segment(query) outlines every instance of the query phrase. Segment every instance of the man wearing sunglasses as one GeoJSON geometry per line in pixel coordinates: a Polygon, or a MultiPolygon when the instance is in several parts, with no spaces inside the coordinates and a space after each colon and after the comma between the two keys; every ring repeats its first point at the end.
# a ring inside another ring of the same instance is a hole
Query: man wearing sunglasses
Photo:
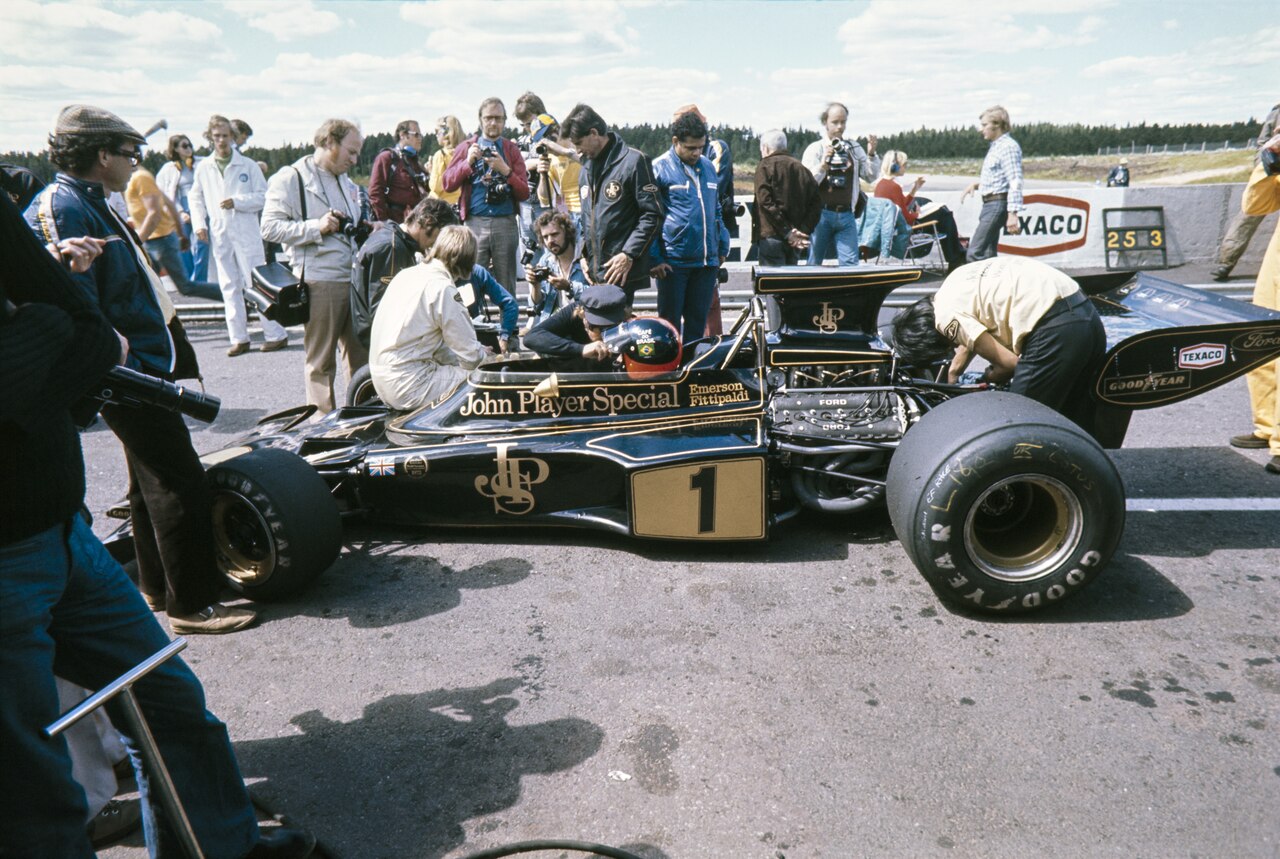
{"type": "MultiPolygon", "coordinates": [[[[135,232],[105,203],[106,192],[123,191],[142,155],[143,136],[112,112],[83,104],[64,107],[49,141],[51,159],[60,170],[52,183],[27,207],[26,219],[45,245],[84,235],[102,241],[103,251],[87,271],[70,275],[73,281],[128,343],[128,368],[168,380],[199,377],[194,351],[183,333],[164,288],[135,232]]],[[[129,494],[141,592],[153,611],[166,611],[175,634],[222,633],[242,629],[255,621],[254,611],[222,605],[218,600],[224,580],[215,560],[210,497],[201,465],[181,416],[158,407],[108,405],[101,410],[104,420],[123,444],[130,476],[129,494]]]]}

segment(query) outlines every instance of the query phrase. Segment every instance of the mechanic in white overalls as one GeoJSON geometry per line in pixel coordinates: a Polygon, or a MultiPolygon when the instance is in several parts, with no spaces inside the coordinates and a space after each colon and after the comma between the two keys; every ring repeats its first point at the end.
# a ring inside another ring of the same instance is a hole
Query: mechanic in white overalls
{"type": "MultiPolygon", "coordinates": [[[[189,199],[193,227],[199,240],[208,241],[212,232],[212,254],[216,263],[219,284],[223,297],[230,344],[228,356],[242,355],[250,349],[244,291],[250,283],[253,268],[266,262],[259,226],[259,216],[265,201],[266,181],[259,166],[232,146],[233,133],[229,119],[214,114],[204,135],[213,147],[213,154],[197,163],[189,199]]],[[[261,322],[265,340],[262,351],[269,352],[284,348],[288,341],[287,332],[280,324],[262,317],[261,322]]]]}

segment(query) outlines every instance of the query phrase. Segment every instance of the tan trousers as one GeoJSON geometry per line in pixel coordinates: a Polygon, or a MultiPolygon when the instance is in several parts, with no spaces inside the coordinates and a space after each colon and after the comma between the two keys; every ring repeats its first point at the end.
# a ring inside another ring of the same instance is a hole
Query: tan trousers
{"type": "Polygon", "coordinates": [[[1219,264],[1229,269],[1233,269],[1247,249],[1258,227],[1263,221],[1265,216],[1253,216],[1237,213],[1228,228],[1220,244],[1218,259],[1219,264]]]}
{"type": "MultiPolygon", "coordinates": [[[[1269,451],[1272,456],[1280,456],[1280,401],[1277,397],[1277,388],[1280,383],[1280,358],[1254,369],[1246,376],[1253,414],[1255,435],[1269,439],[1269,451]]],[[[1280,311],[1280,278],[1267,277],[1268,272],[1265,266],[1256,283],[1252,301],[1256,306],[1280,311]]]]}
{"type": "Polygon", "coordinates": [[[304,377],[308,404],[316,404],[322,414],[335,409],[334,384],[336,370],[335,349],[341,353],[349,381],[354,372],[368,362],[368,351],[355,336],[350,308],[350,282],[309,281],[311,307],[309,320],[304,327],[305,372],[304,377]]]}

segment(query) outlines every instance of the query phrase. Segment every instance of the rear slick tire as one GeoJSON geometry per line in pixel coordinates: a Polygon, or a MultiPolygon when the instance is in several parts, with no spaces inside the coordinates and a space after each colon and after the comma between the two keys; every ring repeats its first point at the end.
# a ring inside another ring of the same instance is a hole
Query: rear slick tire
{"type": "Polygon", "coordinates": [[[303,458],[280,449],[262,448],[216,464],[207,472],[212,494],[213,532],[218,563],[232,589],[254,600],[277,600],[297,594],[334,562],[342,546],[342,525],[338,508],[325,482],[303,458]]]}
{"type": "Polygon", "coordinates": [[[887,480],[888,509],[895,531],[914,564],[944,602],[968,611],[1019,613],[1041,609],[1072,597],[1098,576],[1114,553],[1124,529],[1125,495],[1117,470],[1100,446],[1082,429],[1049,408],[1019,395],[1004,393],[972,393],[947,402],[932,411],[906,434],[891,462],[887,480]]]}

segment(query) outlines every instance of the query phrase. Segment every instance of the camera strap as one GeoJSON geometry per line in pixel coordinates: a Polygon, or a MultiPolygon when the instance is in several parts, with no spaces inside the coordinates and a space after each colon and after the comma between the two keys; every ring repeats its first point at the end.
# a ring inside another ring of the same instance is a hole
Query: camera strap
{"type": "MultiPolygon", "coordinates": [[[[299,192],[299,197],[302,221],[307,221],[307,206],[305,198],[306,194],[304,182],[299,169],[295,166],[290,165],[296,175],[299,192]]],[[[305,261],[306,253],[304,249],[302,256],[299,277],[300,282],[305,283],[305,261]]]]}

